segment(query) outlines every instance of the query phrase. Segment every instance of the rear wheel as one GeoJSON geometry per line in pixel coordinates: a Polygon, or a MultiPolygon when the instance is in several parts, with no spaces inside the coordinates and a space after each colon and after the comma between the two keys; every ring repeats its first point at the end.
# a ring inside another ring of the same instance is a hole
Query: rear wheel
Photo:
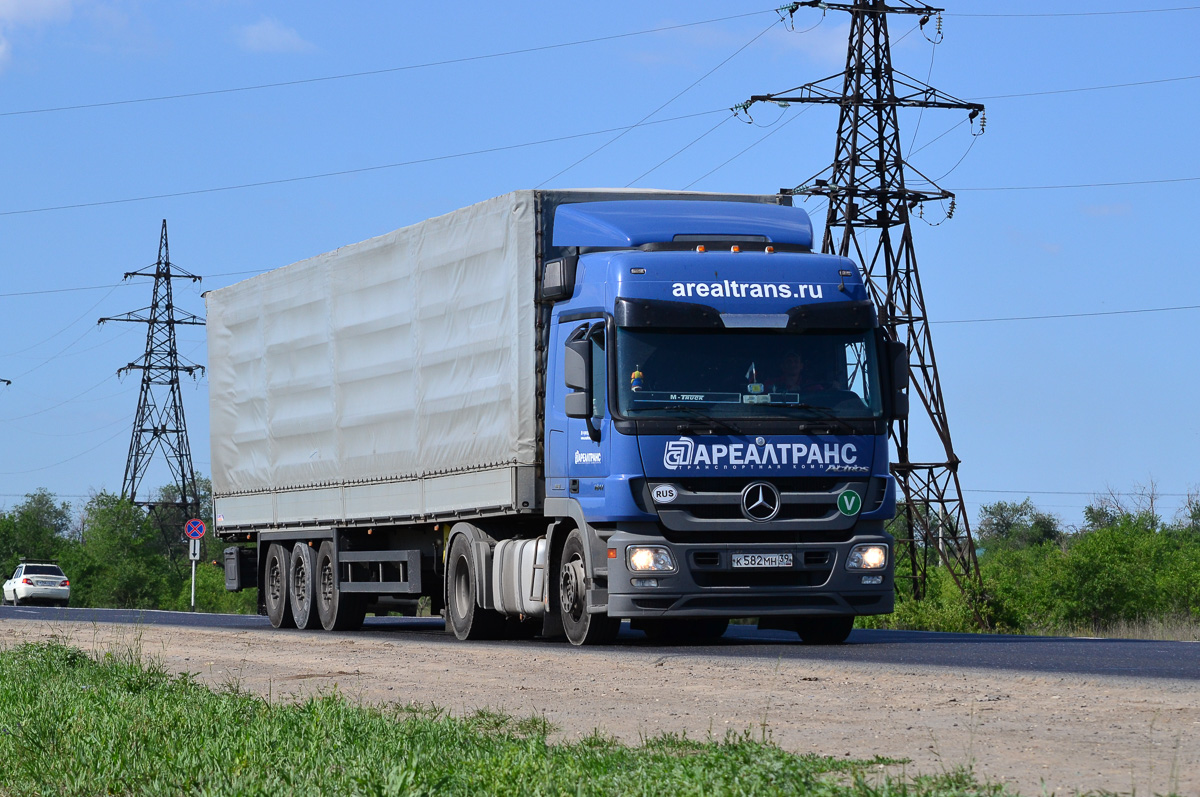
{"type": "Polygon", "coordinates": [[[796,630],[804,644],[821,645],[827,645],[840,644],[846,640],[853,628],[854,616],[850,615],[837,615],[833,616],[796,617],[796,630]]]}
{"type": "Polygon", "coordinates": [[[333,542],[328,540],[321,543],[316,557],[314,571],[316,575],[315,593],[316,611],[322,627],[329,631],[355,630],[362,626],[366,612],[366,602],[364,596],[344,593],[338,586],[334,560],[333,542]]]}
{"type": "Polygon", "coordinates": [[[316,629],[320,623],[316,605],[317,582],[316,555],[313,549],[305,542],[297,542],[293,548],[290,561],[288,583],[288,594],[290,606],[296,627],[303,629],[316,629]]]}
{"type": "Polygon", "coordinates": [[[497,612],[479,607],[476,592],[476,564],[473,556],[471,543],[466,535],[458,535],[451,545],[446,569],[446,611],[454,634],[459,640],[493,639],[501,637],[505,629],[505,618],[497,612]]]}
{"type": "Polygon", "coordinates": [[[585,541],[582,532],[575,528],[569,534],[563,548],[559,571],[559,603],[561,620],[565,634],[571,643],[578,646],[608,644],[615,640],[620,628],[620,618],[610,618],[606,613],[588,613],[586,602],[586,578],[585,541]]]}
{"type": "Polygon", "coordinates": [[[278,628],[293,628],[295,624],[288,596],[288,577],[290,558],[283,546],[277,543],[273,543],[269,546],[265,565],[264,582],[264,599],[268,616],[273,627],[278,628]]]}

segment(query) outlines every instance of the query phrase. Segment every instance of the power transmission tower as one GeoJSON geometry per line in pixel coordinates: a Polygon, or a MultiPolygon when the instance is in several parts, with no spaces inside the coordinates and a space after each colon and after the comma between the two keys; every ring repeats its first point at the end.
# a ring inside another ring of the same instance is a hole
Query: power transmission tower
{"type": "Polygon", "coordinates": [[[883,324],[894,339],[906,341],[912,378],[910,392],[915,390],[945,454],[928,462],[914,461],[909,448],[909,420],[894,423],[891,434],[898,456],[891,469],[903,495],[898,501],[899,541],[908,554],[908,572],[896,576],[910,579],[913,597],[923,597],[929,564],[940,560],[973,603],[978,621],[984,620],[974,599],[979,593],[979,571],[958,475],[959,457],[954,453],[928,322],[911,230],[911,212],[930,200],[949,201],[952,215],[954,197],[905,162],[901,151],[898,108],[938,108],[967,110],[973,123],[984,106],[955,98],[893,69],[888,31],[888,14],[917,15],[922,29],[941,9],[900,0],[892,5],[882,0],[855,0],[841,3],[809,0],[792,5],[848,12],[851,18],[846,68],[841,73],[776,94],[758,95],[734,110],[745,110],[754,102],[834,104],[840,107],[837,142],[833,165],[799,186],[780,193],[826,197],[828,204],[822,252],[854,258],[860,264],[883,324]],[[909,169],[929,188],[914,190],[905,181],[909,169]]]}
{"type": "Polygon", "coordinates": [[[172,280],[185,278],[198,283],[201,278],[176,267],[170,262],[166,219],[162,223],[158,260],[154,265],[138,271],[124,273],[124,278],[154,277],[153,299],[150,306],[116,317],[100,318],[98,324],[119,320],[147,324],[146,352],[141,359],[118,369],[118,376],[130,371],[142,371],[141,389],[122,486],[122,497],[154,512],[165,506],[179,507],[185,517],[198,517],[200,505],[183,408],[179,375],[203,372],[203,366],[180,363],[176,346],[175,327],[181,325],[203,325],[205,321],[189,313],[179,313],[172,302],[172,280]],[[178,492],[178,500],[173,502],[137,501],[137,490],[157,450],[163,451],[178,492]]]}

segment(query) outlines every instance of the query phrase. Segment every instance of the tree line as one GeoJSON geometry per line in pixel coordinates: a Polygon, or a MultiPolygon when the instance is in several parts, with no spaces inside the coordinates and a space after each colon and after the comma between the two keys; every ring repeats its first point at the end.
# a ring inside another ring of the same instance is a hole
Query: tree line
{"type": "MultiPolygon", "coordinates": [[[[191,596],[191,569],[188,540],[182,534],[187,519],[177,504],[178,488],[173,485],[158,489],[151,500],[158,506],[146,509],[109,492],[92,495],[78,512],[44,488],[29,494],[10,510],[0,511],[0,575],[6,580],[13,574],[20,559],[57,562],[71,582],[71,606],[140,609],[188,610],[191,596]]],[[[254,592],[228,593],[224,589],[221,542],[208,533],[201,541],[201,555],[196,574],[196,609],[217,612],[252,612],[256,609],[254,592]]],[[[211,528],[212,516],[211,481],[198,477],[196,486],[200,501],[200,518],[211,528]]]]}
{"type": "MultiPolygon", "coordinates": [[[[1057,516],[1040,510],[1032,501],[988,503],[981,508],[975,534],[982,586],[978,595],[965,596],[944,567],[930,568],[923,600],[911,600],[898,579],[897,612],[867,623],[876,627],[958,631],[976,630],[978,613],[990,629],[1011,633],[1046,634],[1095,633],[1159,633],[1200,639],[1200,497],[1190,497],[1182,510],[1169,520],[1162,517],[1152,488],[1131,500],[1111,493],[1085,509],[1083,524],[1068,528],[1057,516]]],[[[902,574],[907,562],[898,562],[897,572],[902,574]]]]}
{"type": "MultiPolygon", "coordinates": [[[[1111,494],[1085,509],[1083,525],[1068,528],[1058,517],[1041,510],[1029,499],[983,505],[975,532],[983,587],[979,595],[965,597],[944,567],[930,568],[923,600],[911,600],[903,578],[898,578],[897,610],[893,615],[859,620],[867,626],[955,631],[977,630],[977,613],[991,630],[1020,633],[1104,632],[1133,623],[1173,623],[1200,637],[1200,498],[1189,499],[1183,511],[1168,521],[1161,517],[1152,491],[1131,503],[1111,494]]],[[[172,503],[178,499],[177,487],[161,487],[152,499],[163,506],[148,510],[105,491],[92,496],[77,513],[45,489],[30,494],[10,510],[0,512],[0,572],[6,580],[21,558],[57,560],[72,583],[72,606],[186,610],[190,602],[190,564],[183,526],[187,519],[172,503]]],[[[224,591],[223,544],[209,533],[203,540],[196,585],[197,610],[219,612],[253,612],[257,610],[254,590],[232,593],[224,591]]],[[[197,482],[201,519],[212,527],[211,482],[201,477],[197,482]]],[[[909,564],[899,560],[896,573],[902,577],[909,564]]]]}

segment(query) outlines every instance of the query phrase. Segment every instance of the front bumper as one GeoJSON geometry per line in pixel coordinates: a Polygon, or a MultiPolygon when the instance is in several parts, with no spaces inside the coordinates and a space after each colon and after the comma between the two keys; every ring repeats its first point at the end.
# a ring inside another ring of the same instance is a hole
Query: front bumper
{"type": "Polygon", "coordinates": [[[616,549],[616,558],[608,559],[607,614],[616,617],[693,617],[714,616],[737,617],[803,615],[867,615],[891,613],[894,608],[894,539],[886,533],[863,533],[841,542],[817,543],[670,543],[662,537],[617,531],[607,541],[607,548],[616,549]],[[625,552],[629,545],[649,545],[669,548],[677,569],[671,572],[630,572],[625,552]],[[872,571],[847,571],[846,558],[853,546],[863,544],[886,544],[890,550],[886,568],[872,571]],[[793,566],[789,568],[733,568],[733,553],[771,554],[792,553],[793,566]],[[633,586],[633,579],[656,579],[657,587],[633,586]],[[882,577],[879,584],[863,584],[863,576],[882,577]]]}

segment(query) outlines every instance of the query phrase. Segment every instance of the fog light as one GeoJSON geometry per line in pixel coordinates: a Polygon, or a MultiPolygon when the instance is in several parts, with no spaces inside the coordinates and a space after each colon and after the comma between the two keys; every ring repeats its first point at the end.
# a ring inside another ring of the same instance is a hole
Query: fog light
{"type": "Polygon", "coordinates": [[[635,578],[631,580],[631,585],[635,587],[658,587],[658,579],[654,578],[635,578]]]}
{"type": "Polygon", "coordinates": [[[673,559],[668,549],[661,547],[630,546],[627,550],[629,569],[636,572],[645,571],[671,571],[675,569],[673,559]]]}
{"type": "Polygon", "coordinates": [[[862,576],[861,583],[865,585],[880,585],[883,581],[883,575],[866,575],[862,576]]]}
{"type": "Polygon", "coordinates": [[[884,568],[887,563],[887,547],[883,545],[858,545],[853,548],[848,556],[846,568],[850,569],[863,570],[875,570],[884,568]]]}

